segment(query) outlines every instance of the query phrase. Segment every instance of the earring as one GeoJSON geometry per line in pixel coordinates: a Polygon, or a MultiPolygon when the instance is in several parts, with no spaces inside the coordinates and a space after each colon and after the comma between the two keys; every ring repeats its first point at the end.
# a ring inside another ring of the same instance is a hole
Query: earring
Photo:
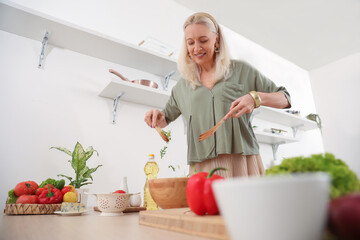
{"type": "Polygon", "coordinates": [[[187,54],[187,55],[190,61],[192,61],[192,59],[190,55],[190,53],[187,54]]]}
{"type": "Polygon", "coordinates": [[[220,46],[218,42],[216,42],[215,47],[215,52],[218,53],[220,52],[220,46]]]}

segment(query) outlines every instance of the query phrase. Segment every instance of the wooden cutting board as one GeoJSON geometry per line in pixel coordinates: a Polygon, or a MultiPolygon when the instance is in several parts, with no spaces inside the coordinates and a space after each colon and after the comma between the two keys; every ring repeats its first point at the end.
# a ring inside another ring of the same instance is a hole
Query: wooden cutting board
{"type": "Polygon", "coordinates": [[[218,215],[219,216],[211,216],[207,215],[203,216],[198,216],[192,212],[191,212],[189,208],[179,208],[175,209],[170,209],[150,211],[143,211],[139,213],[139,224],[183,233],[204,237],[216,239],[225,240],[230,239],[228,234],[222,217],[218,215]]]}

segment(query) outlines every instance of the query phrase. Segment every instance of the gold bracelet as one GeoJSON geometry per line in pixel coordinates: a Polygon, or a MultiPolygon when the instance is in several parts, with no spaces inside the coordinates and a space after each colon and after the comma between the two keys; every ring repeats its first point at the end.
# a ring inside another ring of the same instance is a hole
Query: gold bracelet
{"type": "Polygon", "coordinates": [[[261,103],[261,99],[259,95],[256,91],[250,91],[249,93],[254,100],[255,102],[255,108],[256,108],[260,107],[261,103]]]}

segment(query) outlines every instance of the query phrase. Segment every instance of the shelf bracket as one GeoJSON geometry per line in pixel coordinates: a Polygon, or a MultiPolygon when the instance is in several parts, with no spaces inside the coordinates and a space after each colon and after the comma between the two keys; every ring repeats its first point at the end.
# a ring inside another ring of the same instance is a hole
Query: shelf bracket
{"type": "Polygon", "coordinates": [[[272,147],[273,155],[273,159],[270,164],[270,166],[274,166],[277,160],[277,151],[280,144],[284,144],[286,142],[279,142],[271,145],[272,147]]]}
{"type": "Polygon", "coordinates": [[[167,91],[168,90],[168,86],[171,76],[173,76],[176,72],[177,71],[174,71],[170,72],[170,73],[166,75],[164,79],[161,79],[161,83],[163,88],[163,90],[167,91]]]}
{"type": "Polygon", "coordinates": [[[304,124],[302,124],[295,126],[291,127],[293,131],[293,137],[296,138],[296,136],[298,129],[304,126],[304,124]]]}
{"type": "Polygon", "coordinates": [[[49,36],[49,32],[47,31],[46,31],[42,41],[42,47],[40,55],[39,60],[38,68],[42,69],[44,65],[45,53],[45,49],[47,45],[49,36]]]}
{"type": "Polygon", "coordinates": [[[126,92],[121,92],[118,96],[113,99],[114,103],[113,101],[113,124],[117,123],[116,122],[116,116],[118,103],[120,99],[125,93],[126,92]]]}

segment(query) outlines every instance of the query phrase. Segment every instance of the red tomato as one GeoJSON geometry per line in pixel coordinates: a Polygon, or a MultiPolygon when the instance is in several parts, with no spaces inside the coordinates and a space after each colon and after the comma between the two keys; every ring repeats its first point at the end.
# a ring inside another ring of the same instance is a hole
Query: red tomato
{"type": "Polygon", "coordinates": [[[126,193],[126,192],[122,190],[118,190],[113,193],[120,193],[118,194],[126,193]]]}
{"type": "Polygon", "coordinates": [[[37,188],[38,188],[38,184],[36,182],[32,181],[25,181],[17,184],[14,190],[14,192],[16,196],[27,195],[34,195],[37,188]]]}
{"type": "Polygon", "coordinates": [[[43,188],[38,188],[35,193],[38,197],[45,189],[43,188]]]}
{"type": "Polygon", "coordinates": [[[22,195],[17,199],[16,204],[37,204],[39,203],[38,198],[38,196],[34,195],[22,195]]]}
{"type": "Polygon", "coordinates": [[[61,192],[64,196],[66,194],[64,193],[71,192],[71,187],[70,186],[66,186],[62,188],[61,191],[61,192]]]}

